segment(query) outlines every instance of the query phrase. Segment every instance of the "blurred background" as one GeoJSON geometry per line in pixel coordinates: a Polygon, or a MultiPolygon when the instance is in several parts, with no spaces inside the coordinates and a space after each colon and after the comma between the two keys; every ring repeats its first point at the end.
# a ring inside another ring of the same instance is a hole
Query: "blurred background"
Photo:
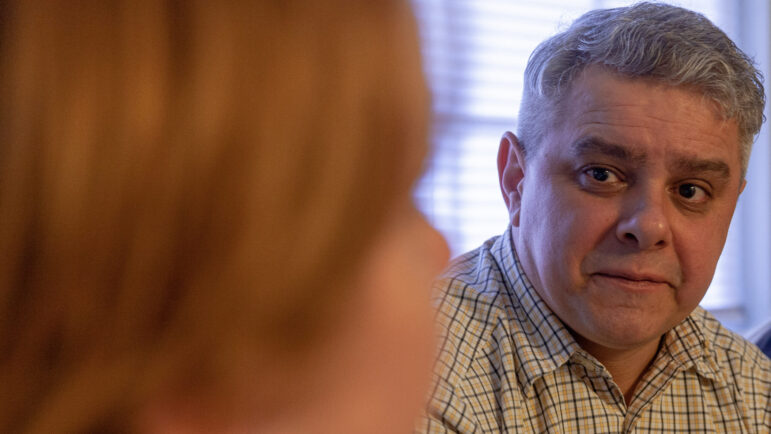
{"type": "MultiPolygon", "coordinates": [[[[435,150],[430,165],[415,194],[419,207],[447,238],[454,256],[479,246],[483,241],[504,231],[508,223],[508,216],[501,197],[497,179],[496,158],[500,137],[505,130],[515,130],[523,83],[523,74],[530,52],[543,40],[566,27],[577,17],[590,9],[623,6],[636,2],[613,0],[412,0],[421,30],[426,74],[433,92],[435,121],[433,136],[435,150]]],[[[716,274],[702,304],[730,328],[740,333],[746,333],[771,318],[771,206],[771,162],[769,128],[767,122],[755,142],[747,176],[748,184],[741,197],[716,274]]],[[[769,93],[771,38],[771,8],[767,0],[691,0],[670,2],[702,13],[727,33],[757,64],[766,77],[766,93],[769,93]]]]}

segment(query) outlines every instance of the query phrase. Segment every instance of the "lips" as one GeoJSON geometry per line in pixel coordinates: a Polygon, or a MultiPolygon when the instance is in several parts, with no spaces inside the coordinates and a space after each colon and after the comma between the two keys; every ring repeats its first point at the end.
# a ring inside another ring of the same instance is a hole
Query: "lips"
{"type": "Polygon", "coordinates": [[[604,280],[609,284],[643,288],[645,284],[653,288],[660,288],[664,286],[674,289],[680,288],[685,280],[677,258],[659,253],[628,255],[621,256],[604,254],[597,252],[592,252],[581,262],[580,271],[585,278],[595,278],[604,280]]]}
{"type": "Polygon", "coordinates": [[[648,281],[656,283],[665,283],[671,285],[670,280],[663,276],[658,274],[652,273],[639,273],[620,271],[603,271],[594,274],[604,275],[610,277],[621,278],[634,281],[648,281]]]}
{"type": "Polygon", "coordinates": [[[646,289],[660,288],[665,286],[671,288],[675,287],[672,280],[660,274],[647,272],[633,272],[622,270],[603,270],[592,274],[592,275],[604,280],[611,282],[618,285],[628,286],[633,288],[646,289]]]}

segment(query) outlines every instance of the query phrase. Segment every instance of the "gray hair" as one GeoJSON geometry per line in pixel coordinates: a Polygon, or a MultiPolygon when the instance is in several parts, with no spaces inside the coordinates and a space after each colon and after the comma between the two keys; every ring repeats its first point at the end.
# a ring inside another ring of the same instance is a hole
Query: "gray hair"
{"type": "Polygon", "coordinates": [[[752,144],[764,120],[763,111],[765,100],[762,75],[756,68],[753,61],[744,53],[718,28],[701,14],[668,4],[642,2],[629,7],[593,10],[579,17],[567,30],[544,41],[531,54],[525,73],[525,84],[519,115],[518,134],[525,153],[542,140],[546,130],[551,124],[560,100],[583,69],[590,65],[603,65],[627,77],[649,77],[671,85],[693,87],[718,104],[725,119],[735,119],[738,125],[741,154],[742,178],[745,175],[752,144]]]}

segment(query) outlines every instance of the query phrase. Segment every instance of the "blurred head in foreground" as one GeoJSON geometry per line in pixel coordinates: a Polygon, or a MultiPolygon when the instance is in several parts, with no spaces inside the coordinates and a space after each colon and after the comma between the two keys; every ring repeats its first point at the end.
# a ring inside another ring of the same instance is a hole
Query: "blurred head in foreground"
{"type": "Polygon", "coordinates": [[[407,2],[311,1],[91,1],[8,1],[0,9],[0,275],[0,432],[225,432],[238,430],[340,432],[408,431],[424,393],[432,349],[427,289],[448,256],[444,242],[413,208],[410,193],[426,152],[427,92],[421,73],[416,31],[407,2]]]}

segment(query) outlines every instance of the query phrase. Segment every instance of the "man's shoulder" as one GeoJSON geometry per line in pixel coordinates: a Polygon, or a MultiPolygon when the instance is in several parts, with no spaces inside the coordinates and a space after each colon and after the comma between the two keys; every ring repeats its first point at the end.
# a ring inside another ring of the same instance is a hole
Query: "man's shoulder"
{"type": "MultiPolygon", "coordinates": [[[[452,362],[453,368],[457,373],[461,372],[482,352],[486,351],[495,329],[510,327],[512,304],[516,302],[510,290],[505,274],[493,252],[499,237],[493,237],[478,248],[453,259],[448,267],[434,282],[434,293],[438,324],[442,335],[442,343],[441,354],[452,362]]],[[[509,331],[499,330],[505,334],[509,331]]]]}
{"type": "Polygon", "coordinates": [[[453,319],[466,321],[481,320],[487,321],[492,310],[498,310],[502,308],[503,299],[508,297],[506,278],[492,251],[498,236],[486,241],[483,245],[452,260],[446,270],[438,276],[434,283],[435,298],[440,311],[462,312],[466,315],[453,315],[453,319]]]}
{"type": "Polygon", "coordinates": [[[451,260],[447,268],[437,277],[435,286],[439,287],[446,286],[452,283],[466,284],[484,292],[489,289],[493,290],[498,287],[503,285],[503,272],[493,252],[497,247],[501,236],[496,236],[489,239],[477,248],[469,251],[451,260]]]}
{"type": "Polygon", "coordinates": [[[768,387],[768,381],[771,381],[771,360],[763,354],[759,348],[739,334],[728,329],[724,326],[711,314],[699,306],[690,317],[700,329],[706,343],[720,369],[727,375],[732,377],[741,376],[749,380],[764,379],[768,387]],[[764,378],[757,378],[759,376],[764,378]]]}

